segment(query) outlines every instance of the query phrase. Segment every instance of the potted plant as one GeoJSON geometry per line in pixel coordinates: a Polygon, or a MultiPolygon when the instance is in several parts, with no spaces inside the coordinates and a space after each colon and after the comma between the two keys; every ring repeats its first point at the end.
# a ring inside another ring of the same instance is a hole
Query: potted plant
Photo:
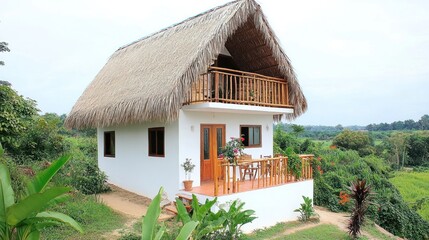
{"type": "Polygon", "coordinates": [[[192,159],[190,158],[186,158],[185,162],[182,164],[180,165],[184,168],[185,172],[185,176],[186,180],[183,181],[185,189],[185,191],[191,191],[192,189],[193,180],[191,180],[191,174],[195,166],[196,165],[192,163],[192,159]]]}
{"type": "Polygon", "coordinates": [[[221,150],[221,154],[220,154],[219,158],[223,158],[227,160],[231,164],[236,165],[237,163],[238,158],[242,155],[243,155],[244,144],[243,143],[244,139],[243,137],[237,138],[231,137],[231,138],[221,150]]]}

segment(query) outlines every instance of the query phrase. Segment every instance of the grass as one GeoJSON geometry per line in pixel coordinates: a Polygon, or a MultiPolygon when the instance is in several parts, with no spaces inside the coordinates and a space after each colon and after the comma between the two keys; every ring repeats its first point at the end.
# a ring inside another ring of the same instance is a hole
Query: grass
{"type": "MultiPolygon", "coordinates": [[[[334,225],[328,224],[323,224],[317,225],[313,227],[303,229],[293,233],[286,235],[283,234],[288,229],[300,227],[306,225],[313,223],[306,223],[295,221],[296,222],[279,223],[272,227],[254,231],[253,233],[246,235],[241,238],[243,240],[257,240],[261,239],[282,240],[321,240],[342,239],[347,240],[351,239],[347,232],[343,231],[334,225]]],[[[395,239],[388,236],[381,232],[377,229],[371,220],[364,225],[363,230],[365,231],[375,238],[381,240],[390,240],[395,239]]],[[[362,236],[357,239],[364,240],[368,237],[362,236]]]]}
{"type": "Polygon", "coordinates": [[[401,172],[396,172],[394,177],[389,180],[397,187],[405,201],[411,205],[411,206],[418,201],[426,197],[427,200],[422,204],[421,209],[416,211],[427,221],[429,221],[429,171],[421,172],[409,172],[399,171],[401,172]]]}
{"type": "Polygon", "coordinates": [[[112,231],[123,227],[126,219],[120,215],[116,213],[111,209],[103,204],[97,201],[94,196],[88,196],[77,194],[68,201],[52,210],[67,214],[80,223],[84,230],[84,235],[67,226],[54,227],[48,228],[42,231],[42,239],[50,240],[95,239],[103,239],[103,235],[112,231]]]}
{"type": "Polygon", "coordinates": [[[373,222],[368,219],[366,219],[366,222],[363,227],[363,230],[367,232],[374,237],[380,240],[389,240],[396,239],[384,234],[385,233],[380,232],[375,225],[374,222],[373,222]]]}

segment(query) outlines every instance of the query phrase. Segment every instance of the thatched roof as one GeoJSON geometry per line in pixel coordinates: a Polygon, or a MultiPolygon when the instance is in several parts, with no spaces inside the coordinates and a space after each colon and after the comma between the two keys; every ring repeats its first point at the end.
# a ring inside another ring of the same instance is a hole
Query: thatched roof
{"type": "Polygon", "coordinates": [[[166,122],[176,120],[187,91],[200,74],[205,73],[224,47],[229,51],[241,70],[279,77],[286,79],[289,85],[289,96],[290,102],[294,107],[294,114],[286,117],[294,118],[306,111],[307,104],[288,58],[281,48],[277,39],[261,10],[259,5],[253,0],[238,0],[210,10],[120,48],[115,52],[77,101],[66,120],[66,126],[75,128],[100,127],[155,121],[162,121],[166,122]]]}

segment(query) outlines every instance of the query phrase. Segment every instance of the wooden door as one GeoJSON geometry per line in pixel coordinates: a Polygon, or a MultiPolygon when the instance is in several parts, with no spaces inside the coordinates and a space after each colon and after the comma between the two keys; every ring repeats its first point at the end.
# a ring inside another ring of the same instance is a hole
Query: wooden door
{"type": "Polygon", "coordinates": [[[201,181],[206,181],[213,180],[215,163],[220,153],[220,149],[225,145],[225,125],[219,124],[201,124],[201,138],[200,142],[201,146],[201,158],[200,162],[201,170],[200,169],[201,177],[200,175],[201,181]]]}

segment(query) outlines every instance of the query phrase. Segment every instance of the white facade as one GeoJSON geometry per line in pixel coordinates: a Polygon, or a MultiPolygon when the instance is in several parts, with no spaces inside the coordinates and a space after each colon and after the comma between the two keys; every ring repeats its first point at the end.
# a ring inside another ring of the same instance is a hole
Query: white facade
{"type": "MultiPolygon", "coordinates": [[[[162,185],[171,201],[184,188],[182,182],[185,178],[185,173],[181,165],[188,157],[196,165],[191,178],[194,182],[194,186],[200,186],[200,150],[201,124],[220,124],[225,125],[225,137],[227,142],[231,137],[240,137],[240,125],[261,125],[261,147],[245,148],[244,152],[257,158],[261,155],[273,155],[273,115],[281,113],[279,109],[255,107],[248,107],[246,112],[241,106],[231,106],[226,109],[221,106],[202,105],[198,107],[186,106],[181,110],[177,121],[170,123],[149,123],[129,126],[98,128],[98,159],[100,169],[107,174],[109,182],[128,190],[151,198],[156,195],[162,185]],[[165,127],[165,157],[151,157],[148,153],[148,128],[165,127]],[[104,131],[115,131],[115,157],[104,157],[104,131]]],[[[254,229],[271,226],[279,222],[290,220],[296,220],[298,215],[293,210],[299,207],[303,201],[302,196],[313,198],[313,180],[299,182],[217,197],[220,204],[239,199],[245,202],[245,209],[254,209],[258,218],[253,223],[245,225],[243,230],[248,232],[254,229]]],[[[210,197],[199,194],[198,198],[201,202],[210,197]]]]}
{"type": "Polygon", "coordinates": [[[130,191],[150,197],[157,194],[159,187],[163,186],[171,200],[183,187],[182,181],[185,180],[185,172],[180,165],[189,157],[196,166],[192,174],[192,180],[194,180],[194,186],[200,186],[200,124],[225,124],[225,136],[227,141],[232,137],[240,137],[240,125],[261,125],[261,147],[253,148],[246,148],[244,152],[256,158],[262,155],[272,155],[273,147],[273,131],[272,127],[273,121],[273,115],[253,114],[238,114],[214,112],[210,113],[197,111],[185,111],[181,110],[178,121],[169,124],[161,123],[151,123],[120,127],[98,128],[98,157],[100,169],[106,173],[110,182],[130,191]],[[165,157],[151,157],[148,153],[148,128],[165,127],[165,157]],[[115,157],[104,157],[104,131],[115,131],[115,157]]]}
{"type": "MultiPolygon", "coordinates": [[[[274,226],[277,222],[293,221],[298,219],[299,213],[293,211],[301,206],[299,205],[304,202],[302,196],[313,198],[313,180],[306,180],[304,181],[296,182],[278,186],[260,189],[222,196],[218,197],[216,206],[234,201],[238,199],[245,203],[243,210],[250,209],[254,210],[257,217],[253,222],[243,226],[242,231],[246,232],[250,232],[257,229],[274,226]]],[[[214,199],[214,197],[209,197],[202,195],[197,195],[199,200],[203,202],[207,199],[214,199]]]]}

